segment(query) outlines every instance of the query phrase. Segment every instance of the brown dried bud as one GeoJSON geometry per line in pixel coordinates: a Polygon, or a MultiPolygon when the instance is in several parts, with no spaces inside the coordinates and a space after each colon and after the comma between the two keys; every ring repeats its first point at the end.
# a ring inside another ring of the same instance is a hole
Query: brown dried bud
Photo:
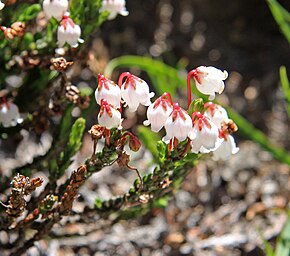
{"type": "Polygon", "coordinates": [[[141,145],[141,143],[139,139],[135,136],[130,136],[129,142],[129,146],[132,151],[136,152],[140,149],[141,145]]]}
{"type": "Polygon", "coordinates": [[[79,89],[76,86],[72,85],[68,85],[70,86],[66,86],[66,94],[65,94],[67,99],[75,104],[78,102],[79,95],[80,93],[79,89]]]}
{"type": "Polygon", "coordinates": [[[92,140],[97,140],[103,137],[104,136],[105,128],[101,126],[98,123],[97,125],[93,125],[89,131],[88,132],[91,136],[92,140]]]}
{"type": "Polygon", "coordinates": [[[29,180],[29,178],[25,177],[25,176],[18,173],[13,179],[11,183],[11,184],[14,189],[25,189],[28,184],[29,180]]]}
{"type": "Polygon", "coordinates": [[[49,105],[49,107],[48,105],[51,114],[54,115],[61,115],[63,112],[63,108],[60,102],[56,101],[50,100],[49,105]]]}
{"type": "Polygon", "coordinates": [[[3,30],[4,34],[7,39],[11,39],[12,40],[16,35],[17,37],[17,33],[14,29],[3,27],[2,25],[1,30],[3,30]]]}
{"type": "Polygon", "coordinates": [[[130,155],[129,155],[124,152],[123,152],[119,154],[117,160],[117,164],[121,167],[128,167],[130,159],[130,155]]]}
{"type": "Polygon", "coordinates": [[[26,24],[23,22],[22,22],[16,21],[18,22],[14,22],[11,26],[11,30],[12,28],[15,32],[16,31],[18,37],[22,37],[24,35],[26,27],[26,24]]]}
{"type": "Polygon", "coordinates": [[[224,120],[221,125],[221,129],[223,133],[227,134],[231,134],[237,131],[238,129],[237,125],[236,125],[232,119],[226,119],[228,120],[224,120]]]}
{"type": "Polygon", "coordinates": [[[90,102],[91,98],[88,96],[79,96],[76,104],[80,109],[85,109],[89,107],[90,102]]]}
{"type": "Polygon", "coordinates": [[[160,183],[160,187],[163,189],[167,188],[172,182],[171,179],[170,181],[168,177],[167,177],[162,181],[160,183]]]}
{"type": "Polygon", "coordinates": [[[51,63],[53,67],[55,70],[61,72],[59,71],[64,71],[70,66],[74,63],[72,62],[68,62],[65,58],[61,57],[57,58],[53,58],[51,59],[51,63]]]}
{"type": "Polygon", "coordinates": [[[29,195],[30,194],[35,190],[36,190],[36,188],[41,186],[44,180],[42,179],[44,178],[38,177],[36,178],[34,178],[30,181],[25,190],[25,195],[29,195]]]}

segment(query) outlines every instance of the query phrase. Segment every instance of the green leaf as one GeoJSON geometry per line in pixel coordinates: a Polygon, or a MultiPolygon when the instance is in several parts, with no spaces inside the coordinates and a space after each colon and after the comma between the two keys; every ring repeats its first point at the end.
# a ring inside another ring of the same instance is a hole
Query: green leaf
{"type": "Polygon", "coordinates": [[[290,44],[290,13],[281,5],[275,0],[267,0],[268,5],[270,9],[275,20],[279,26],[280,29],[283,34],[290,44]]]}
{"type": "Polygon", "coordinates": [[[168,196],[164,196],[164,197],[159,198],[153,201],[153,207],[156,208],[163,208],[167,207],[169,199],[169,197],[168,196]]]}
{"type": "Polygon", "coordinates": [[[150,128],[143,126],[139,125],[137,129],[138,133],[138,137],[140,140],[151,153],[156,163],[158,161],[158,157],[159,153],[156,146],[157,142],[158,141],[160,140],[160,136],[156,133],[152,131],[151,130],[150,128]]]}
{"type": "Polygon", "coordinates": [[[164,142],[160,141],[158,141],[157,144],[158,157],[158,161],[160,164],[164,163],[164,162],[166,159],[166,146],[164,142]]]}
{"type": "Polygon", "coordinates": [[[188,111],[187,111],[190,116],[195,112],[203,112],[204,108],[204,102],[202,98],[199,98],[191,102],[190,107],[189,105],[188,111]]]}
{"type": "Polygon", "coordinates": [[[289,256],[290,252],[290,216],[288,216],[288,218],[284,227],[280,235],[277,240],[277,243],[275,252],[275,256],[289,256]]]}
{"type": "Polygon", "coordinates": [[[23,10],[22,9],[22,13],[17,20],[20,21],[25,22],[33,19],[36,18],[36,17],[41,10],[42,9],[40,4],[33,4],[31,5],[30,5],[26,8],[23,10]]]}
{"type": "Polygon", "coordinates": [[[290,84],[287,75],[286,67],[285,66],[281,66],[280,69],[280,79],[282,88],[286,101],[287,106],[286,107],[288,115],[289,118],[290,116],[290,84]]]}

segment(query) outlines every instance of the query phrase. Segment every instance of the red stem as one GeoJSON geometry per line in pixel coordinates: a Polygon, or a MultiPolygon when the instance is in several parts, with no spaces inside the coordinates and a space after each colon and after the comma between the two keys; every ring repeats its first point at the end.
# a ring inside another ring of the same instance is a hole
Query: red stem
{"type": "Polygon", "coordinates": [[[192,70],[188,73],[187,80],[187,89],[188,105],[188,109],[192,101],[191,89],[190,80],[191,82],[191,77],[194,76],[195,72],[196,73],[196,70],[192,70]]]}
{"type": "Polygon", "coordinates": [[[171,95],[169,94],[171,93],[166,92],[162,94],[161,98],[163,99],[167,97],[171,104],[173,104],[171,95]]]}
{"type": "Polygon", "coordinates": [[[121,88],[123,81],[124,78],[132,75],[131,74],[130,72],[124,72],[119,76],[118,85],[120,88],[121,88]]]}

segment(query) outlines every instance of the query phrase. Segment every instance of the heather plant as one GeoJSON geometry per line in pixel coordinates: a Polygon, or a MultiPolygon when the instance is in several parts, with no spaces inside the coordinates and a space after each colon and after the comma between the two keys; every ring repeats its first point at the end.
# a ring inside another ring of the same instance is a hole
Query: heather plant
{"type": "Polygon", "coordinates": [[[114,19],[117,15],[128,16],[125,1],[111,0],[96,0],[92,1],[74,0],[44,0],[41,4],[36,1],[23,1],[7,0],[0,3],[0,23],[1,27],[0,42],[1,53],[0,58],[0,123],[1,139],[6,142],[25,131],[40,139],[46,132],[52,135],[51,147],[42,155],[34,156],[33,161],[0,173],[1,194],[0,229],[7,235],[8,239],[0,242],[3,253],[10,255],[20,255],[49,234],[55,224],[60,222],[63,217],[69,215],[87,216],[87,221],[95,222],[94,215],[112,222],[139,216],[156,207],[163,207],[204,155],[210,155],[215,161],[226,161],[239,151],[233,135],[239,128],[245,135],[257,141],[274,155],[278,160],[289,164],[289,155],[285,151],[270,144],[264,135],[228,106],[221,106],[215,99],[216,94],[223,93],[227,72],[211,66],[201,66],[192,68],[185,74],[159,61],[147,57],[133,56],[122,56],[113,60],[103,69],[99,70],[94,86],[79,88],[72,83],[72,71],[76,65],[81,69],[89,58],[88,50],[93,40],[92,34],[99,29],[103,22],[114,19]],[[113,164],[136,173],[136,178],[128,192],[108,200],[96,197],[94,205],[88,205],[83,212],[73,211],[73,205],[77,198],[81,186],[94,174],[113,164]],[[88,132],[91,137],[91,155],[69,175],[67,171],[73,162],[73,157],[81,150],[83,134],[88,132]],[[140,152],[141,147],[147,148],[153,156],[153,171],[149,172],[133,165],[130,161],[132,152],[140,152]],[[146,115],[136,134],[131,130],[122,128],[127,112],[135,113],[141,107],[146,108],[146,115]],[[125,67],[131,72],[120,72],[118,79],[113,80],[113,71],[125,67]],[[177,94],[177,89],[187,92],[186,104],[177,94]],[[133,74],[132,67],[146,72],[148,76],[133,74]],[[20,81],[19,85],[9,82],[12,78],[20,81]],[[102,151],[96,151],[99,144],[103,145],[102,151]],[[95,120],[94,125],[87,125],[91,119],[95,120]]]}

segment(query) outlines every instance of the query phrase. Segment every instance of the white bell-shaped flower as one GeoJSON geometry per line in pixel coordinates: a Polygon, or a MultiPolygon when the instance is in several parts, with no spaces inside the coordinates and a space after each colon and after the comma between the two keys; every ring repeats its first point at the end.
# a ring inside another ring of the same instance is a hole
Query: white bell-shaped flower
{"type": "Polygon", "coordinates": [[[59,47],[63,47],[65,43],[71,44],[70,45],[75,48],[79,45],[77,44],[83,42],[83,40],[81,38],[80,40],[81,30],[80,26],[75,24],[72,19],[69,18],[67,14],[66,13],[63,17],[63,21],[62,19],[61,24],[58,28],[57,35],[58,45],[59,47]]]}
{"type": "Polygon", "coordinates": [[[191,151],[194,153],[207,153],[214,150],[219,147],[223,140],[224,139],[220,137],[220,135],[218,127],[205,116],[198,112],[193,115],[193,120],[194,124],[192,129],[190,132],[189,137],[191,140],[191,151]]]}
{"type": "Polygon", "coordinates": [[[118,108],[120,107],[121,97],[121,90],[119,86],[112,81],[108,79],[104,76],[100,74],[98,76],[98,88],[96,89],[95,94],[96,102],[100,105],[101,105],[101,101],[102,99],[106,99],[108,103],[114,107],[114,108],[118,108]]]}
{"type": "Polygon", "coordinates": [[[109,17],[108,15],[108,20],[111,20],[115,18],[119,14],[123,16],[127,16],[129,13],[126,8],[125,5],[126,5],[126,1],[124,0],[103,0],[102,2],[102,6],[101,11],[105,11],[105,10],[110,12],[109,17]]]}
{"type": "Polygon", "coordinates": [[[230,155],[236,154],[239,150],[239,148],[237,147],[234,139],[233,136],[229,135],[225,136],[224,135],[224,140],[218,148],[214,151],[213,152],[213,160],[217,161],[218,160],[223,160],[223,161],[227,160],[232,156],[230,155]]]}
{"type": "Polygon", "coordinates": [[[223,91],[225,86],[224,81],[228,76],[228,75],[227,71],[222,71],[214,67],[209,66],[211,67],[200,66],[189,73],[189,75],[192,75],[195,81],[196,86],[198,90],[202,93],[206,95],[209,95],[209,100],[213,100],[215,97],[215,93],[217,93],[221,94],[223,91]]]}
{"type": "Polygon", "coordinates": [[[55,19],[60,20],[64,17],[63,16],[68,9],[68,0],[44,0],[43,3],[43,9],[46,16],[49,20],[52,17],[57,18],[55,19]]]}
{"type": "Polygon", "coordinates": [[[207,117],[219,128],[221,127],[222,122],[228,119],[228,115],[226,109],[225,109],[221,106],[217,104],[215,104],[211,102],[208,102],[204,105],[206,109],[204,115],[207,117]]]}
{"type": "Polygon", "coordinates": [[[21,122],[22,120],[20,117],[18,106],[11,102],[7,102],[0,105],[0,124],[2,124],[4,128],[5,127],[9,127],[14,126],[21,122]]]}
{"type": "Polygon", "coordinates": [[[125,102],[128,107],[130,112],[135,112],[140,104],[145,105],[143,106],[148,106],[152,103],[150,99],[155,95],[152,91],[150,94],[148,84],[143,80],[138,77],[133,75],[129,73],[126,73],[126,77],[127,77],[125,81],[122,85],[121,88],[121,96],[125,102]]]}
{"type": "Polygon", "coordinates": [[[171,139],[175,138],[179,140],[180,141],[184,141],[188,136],[188,135],[192,128],[192,121],[190,117],[185,110],[180,107],[179,107],[178,103],[173,103],[173,110],[169,117],[167,119],[164,126],[167,134],[166,135],[162,140],[166,143],[168,143],[171,139]]]}
{"type": "Polygon", "coordinates": [[[101,102],[101,108],[98,117],[98,121],[101,126],[106,128],[109,129],[115,128],[122,129],[121,123],[122,123],[121,113],[117,110],[104,99],[102,99],[101,102]]]}
{"type": "Polygon", "coordinates": [[[143,124],[147,126],[151,124],[151,130],[154,132],[159,132],[162,128],[173,110],[172,102],[171,101],[171,97],[169,93],[165,93],[147,108],[147,116],[148,120],[144,121],[143,124]],[[168,100],[166,97],[167,95],[169,98],[168,100]]]}
{"type": "Polygon", "coordinates": [[[1,0],[0,1],[0,10],[2,10],[5,6],[5,4],[1,2],[1,0]]]}

